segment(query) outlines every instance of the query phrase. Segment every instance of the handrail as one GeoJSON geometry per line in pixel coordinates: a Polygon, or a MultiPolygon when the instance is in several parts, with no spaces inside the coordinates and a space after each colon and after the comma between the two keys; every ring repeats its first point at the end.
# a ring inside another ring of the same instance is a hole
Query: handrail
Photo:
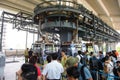
{"type": "Polygon", "coordinates": [[[102,70],[98,71],[92,70],[92,72],[98,72],[98,74],[101,74],[107,77],[107,76],[112,77],[118,79],[120,78],[117,76],[112,75],[108,73],[106,73],[103,71],[102,70]]]}
{"type": "MultiPolygon", "coordinates": [[[[95,72],[102,75],[106,77],[108,76],[116,79],[120,79],[118,76],[116,76],[109,74],[102,72],[104,71],[99,71],[91,70],[91,72],[95,72]]],[[[67,76],[66,75],[62,75],[62,77],[67,78],[67,76]]]]}

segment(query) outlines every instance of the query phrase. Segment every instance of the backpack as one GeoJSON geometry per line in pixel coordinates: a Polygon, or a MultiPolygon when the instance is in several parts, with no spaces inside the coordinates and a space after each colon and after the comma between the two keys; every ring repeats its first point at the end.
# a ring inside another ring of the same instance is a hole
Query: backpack
{"type": "Polygon", "coordinates": [[[90,69],[94,70],[92,69],[97,70],[98,70],[98,59],[96,57],[92,57],[91,59],[90,57],[90,69]]]}
{"type": "Polygon", "coordinates": [[[81,63],[85,65],[86,65],[86,56],[84,55],[79,55],[81,59],[80,60],[81,63]]]}
{"type": "Polygon", "coordinates": [[[99,70],[103,70],[103,63],[99,58],[98,62],[98,66],[99,70]]]}
{"type": "Polygon", "coordinates": [[[86,80],[85,77],[84,69],[85,65],[82,65],[81,69],[80,70],[81,75],[82,79],[82,80],[86,80]]]}
{"type": "Polygon", "coordinates": [[[21,75],[23,79],[24,80],[37,80],[37,75],[38,77],[37,70],[37,69],[34,65],[30,64],[23,64],[21,68],[22,71],[21,75]]]}
{"type": "Polygon", "coordinates": [[[79,80],[81,80],[82,77],[82,80],[86,80],[84,69],[86,67],[87,69],[87,66],[86,65],[82,65],[81,68],[78,63],[78,71],[79,71],[81,76],[79,80]]]}

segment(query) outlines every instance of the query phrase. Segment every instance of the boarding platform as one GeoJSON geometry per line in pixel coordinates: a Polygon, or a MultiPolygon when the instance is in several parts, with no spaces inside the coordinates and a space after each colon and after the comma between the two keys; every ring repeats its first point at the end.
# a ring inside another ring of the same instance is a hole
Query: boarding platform
{"type": "Polygon", "coordinates": [[[16,71],[18,71],[23,63],[24,63],[25,59],[24,61],[24,57],[16,57],[14,62],[13,60],[13,57],[8,57],[7,56],[6,61],[4,72],[4,76],[5,80],[16,80],[16,71]]]}

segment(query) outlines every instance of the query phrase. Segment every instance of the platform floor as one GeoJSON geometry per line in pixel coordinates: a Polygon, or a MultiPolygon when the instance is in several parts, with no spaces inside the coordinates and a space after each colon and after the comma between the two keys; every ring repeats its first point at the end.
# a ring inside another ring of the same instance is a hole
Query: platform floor
{"type": "Polygon", "coordinates": [[[16,58],[12,57],[8,57],[10,58],[6,58],[6,64],[4,70],[4,72],[5,80],[16,80],[16,71],[20,69],[21,66],[24,62],[24,57],[14,57],[16,58]]]}

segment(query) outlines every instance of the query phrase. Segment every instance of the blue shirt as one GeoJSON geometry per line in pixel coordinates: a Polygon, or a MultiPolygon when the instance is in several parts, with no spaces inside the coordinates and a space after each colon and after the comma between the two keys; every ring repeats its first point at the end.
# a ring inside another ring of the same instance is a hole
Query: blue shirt
{"type": "MultiPolygon", "coordinates": [[[[88,68],[86,67],[84,67],[83,70],[84,70],[85,78],[87,79],[92,78],[91,74],[88,68]]],[[[78,65],[78,70],[80,71],[82,66],[84,65],[80,63],[78,65]]],[[[79,80],[83,80],[81,75],[81,71],[80,74],[79,80]]]]}

